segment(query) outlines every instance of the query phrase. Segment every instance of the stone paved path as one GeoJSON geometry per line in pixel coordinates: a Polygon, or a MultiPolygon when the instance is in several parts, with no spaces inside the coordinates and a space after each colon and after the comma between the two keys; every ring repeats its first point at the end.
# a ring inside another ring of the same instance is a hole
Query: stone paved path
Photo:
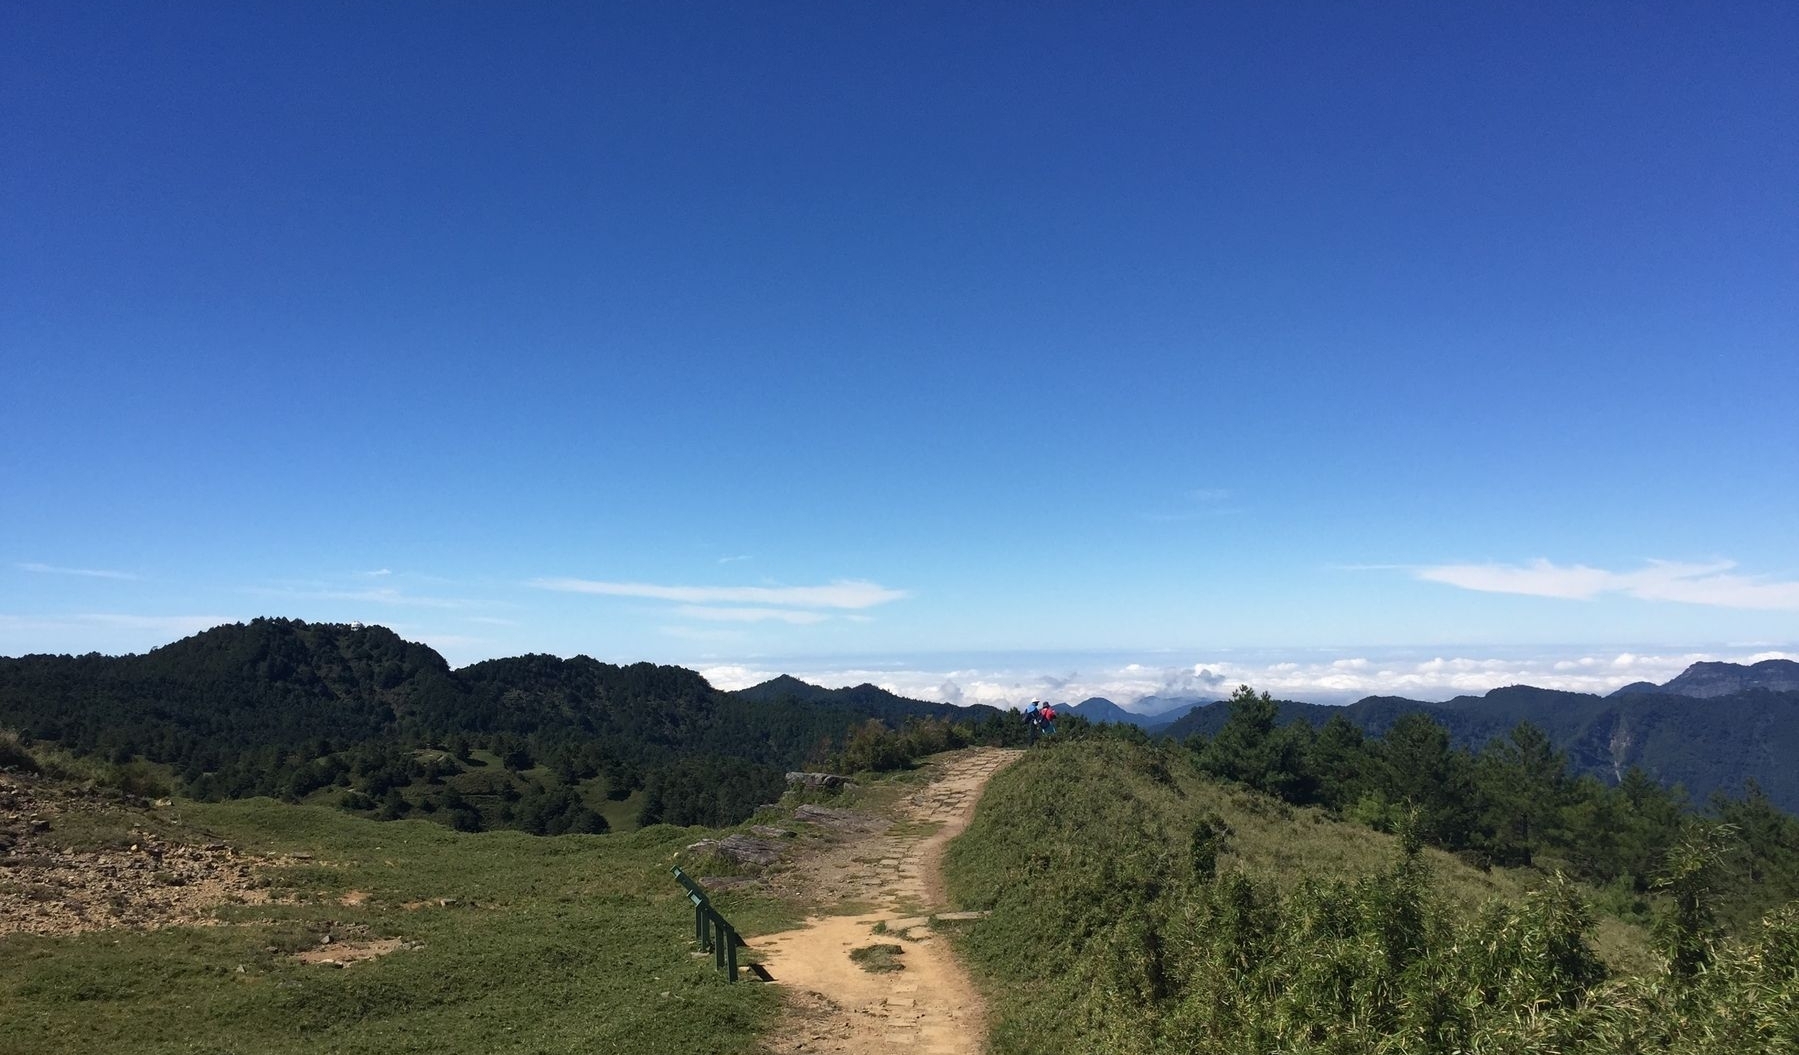
{"type": "Polygon", "coordinates": [[[815,878],[839,897],[864,898],[878,907],[858,914],[811,918],[802,928],[753,939],[772,978],[790,990],[789,1011],[771,1039],[769,1051],[778,1055],[893,1055],[894,1051],[930,1055],[977,1055],[984,1050],[983,1010],[979,998],[945,941],[932,935],[930,916],[948,916],[938,865],[944,845],[966,827],[985,782],[1022,752],[984,747],[944,757],[938,777],[902,802],[897,824],[858,841],[828,869],[841,870],[833,877],[820,872],[815,878]],[[866,972],[849,958],[852,950],[882,943],[899,945],[900,971],[880,974],[866,972]]]}

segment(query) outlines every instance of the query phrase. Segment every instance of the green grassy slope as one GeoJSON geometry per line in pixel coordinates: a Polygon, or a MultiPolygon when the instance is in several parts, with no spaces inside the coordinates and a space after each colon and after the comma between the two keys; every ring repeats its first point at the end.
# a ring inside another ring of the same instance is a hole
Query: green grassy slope
{"type": "Polygon", "coordinates": [[[422,1053],[643,1052],[651,1039],[660,1050],[705,1053],[747,1052],[775,1008],[776,995],[764,986],[722,984],[707,960],[691,956],[691,912],[667,868],[678,848],[698,836],[691,830],[657,826],[627,836],[535,838],[512,832],[461,834],[424,822],[374,823],[322,808],[249,801],[177,806],[189,837],[222,839],[252,853],[312,855],[266,873],[281,903],[227,907],[220,912],[227,925],[47,938],[16,935],[0,938],[0,1053],[209,1053],[422,1053]],[[342,968],[301,964],[290,954],[334,937],[404,938],[400,951],[342,968]]]}
{"type": "Polygon", "coordinates": [[[1719,968],[1683,990],[1672,984],[1643,929],[1607,919],[1594,926],[1578,891],[1535,872],[1478,871],[1433,850],[1407,858],[1394,838],[1204,779],[1177,750],[1089,740],[1035,751],[993,780],[968,831],[949,848],[946,875],[956,901],[992,914],[962,935],[962,946],[993,999],[993,1053],[1309,1052],[1566,1051],[1791,1051],[1799,1039],[1799,920],[1790,918],[1718,959],[1719,968]]]}

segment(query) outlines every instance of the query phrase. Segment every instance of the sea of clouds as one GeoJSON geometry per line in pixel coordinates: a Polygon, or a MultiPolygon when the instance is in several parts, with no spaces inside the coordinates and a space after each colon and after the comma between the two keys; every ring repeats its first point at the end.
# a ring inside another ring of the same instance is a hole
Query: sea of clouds
{"type": "Polygon", "coordinates": [[[1706,649],[1430,650],[1233,651],[1208,654],[1044,653],[949,656],[767,659],[693,664],[716,688],[740,690],[785,673],[812,684],[833,688],[870,683],[905,697],[938,702],[1016,707],[1038,698],[1068,704],[1099,696],[1132,710],[1156,710],[1156,700],[1223,698],[1245,683],[1280,698],[1323,704],[1347,704],[1370,695],[1391,695],[1432,702],[1519,684],[1603,695],[1632,682],[1665,683],[1696,662],[1718,660],[1748,664],[1766,659],[1799,659],[1799,650],[1747,644],[1706,649]]]}

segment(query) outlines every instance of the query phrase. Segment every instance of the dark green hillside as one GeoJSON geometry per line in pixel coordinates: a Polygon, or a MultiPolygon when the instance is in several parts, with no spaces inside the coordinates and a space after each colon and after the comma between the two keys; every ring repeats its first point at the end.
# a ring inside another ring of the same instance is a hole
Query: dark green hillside
{"type": "Polygon", "coordinates": [[[140,754],[173,766],[212,768],[224,757],[251,750],[421,737],[451,721],[464,700],[461,687],[440,656],[425,646],[406,642],[384,628],[263,619],[219,628],[137,656],[34,656],[0,660],[0,721],[31,737],[53,741],[77,753],[127,757],[140,754]]]}
{"type": "Polygon", "coordinates": [[[1703,830],[1691,830],[1659,867],[1668,884],[1652,897],[1657,932],[1597,917],[1587,904],[1595,893],[1538,870],[1481,872],[1399,836],[1379,835],[1249,790],[1206,780],[1188,752],[1164,741],[1143,746],[1112,738],[1063,743],[1032,753],[992,781],[974,822],[946,856],[951,891],[966,905],[992,911],[961,938],[993,1001],[992,1050],[997,1055],[1060,1051],[1098,1055],[1320,1053],[1679,1053],[1799,1051],[1799,906],[1791,905],[1725,939],[1706,921],[1707,890],[1716,871],[1703,830]]]}
{"type": "MultiPolygon", "coordinates": [[[[0,728],[105,764],[162,766],[164,778],[139,772],[140,791],[163,784],[209,800],[257,795],[339,804],[375,817],[426,816],[465,829],[516,827],[538,832],[594,831],[626,821],[731,824],[780,792],[782,771],[847,749],[855,737],[864,746],[884,742],[863,727],[871,720],[895,734],[907,721],[971,722],[1003,735],[998,713],[906,700],[873,687],[736,694],[718,691],[692,670],[644,663],[620,666],[589,659],[526,654],[451,670],[437,653],[380,627],[259,619],[220,627],[137,656],[35,656],[0,660],[0,728]]],[[[893,764],[910,755],[896,748],[869,756],[893,764]]],[[[909,746],[945,741],[942,731],[902,741],[909,746]]]]}

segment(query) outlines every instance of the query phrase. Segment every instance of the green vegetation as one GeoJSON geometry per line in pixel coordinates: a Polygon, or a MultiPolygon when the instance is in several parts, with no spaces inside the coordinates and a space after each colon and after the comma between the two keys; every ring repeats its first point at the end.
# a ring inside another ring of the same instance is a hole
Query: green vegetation
{"type": "Polygon", "coordinates": [[[40,765],[37,759],[20,741],[16,733],[8,730],[0,730],[0,769],[8,769],[31,773],[40,772],[40,765]]]}
{"type": "Polygon", "coordinates": [[[890,943],[878,943],[853,949],[849,954],[850,960],[869,973],[889,973],[903,970],[904,966],[898,958],[905,952],[901,945],[890,943]]]}
{"type": "MultiPolygon", "coordinates": [[[[1589,776],[1573,777],[1569,761],[1537,727],[1523,722],[1476,752],[1454,746],[1448,729],[1424,713],[1402,713],[1380,738],[1369,737],[1339,714],[1318,730],[1302,720],[1278,725],[1278,703],[1243,686],[1228,702],[1225,720],[1211,739],[1195,736],[1184,743],[1195,765],[1209,775],[1259,790],[1295,806],[1315,806],[1386,832],[1412,816],[1422,838],[1478,866],[1532,866],[1561,871],[1603,890],[1603,909],[1645,923],[1655,875],[1696,817],[1677,789],[1664,788],[1633,768],[1614,787],[1589,776]]],[[[1751,925],[1765,913],[1799,896],[1799,821],[1777,810],[1753,783],[1744,799],[1713,798],[1710,815],[1731,825],[1739,839],[1718,860],[1713,887],[1718,914],[1736,926],[1751,925]]]]}
{"type": "MultiPolygon", "coordinates": [[[[533,838],[514,832],[465,834],[418,822],[380,824],[319,808],[249,800],[217,804],[180,803],[178,827],[191,839],[221,839],[259,854],[312,855],[266,873],[274,904],[226,906],[219,913],[228,926],[95,933],[71,937],[0,936],[0,1053],[91,1053],[363,1053],[642,1052],[646,1036],[670,1050],[722,1053],[747,1051],[775,1008],[776,994],[763,986],[722,984],[708,958],[692,956],[690,907],[667,869],[674,852],[696,835],[662,825],[626,836],[533,838]],[[300,963],[294,952],[399,938],[397,950],[343,967],[300,963]]],[[[91,830],[79,838],[103,844],[123,835],[91,830]]],[[[736,902],[727,894],[718,900],[732,914],[736,902]]]]}
{"type": "MultiPolygon", "coordinates": [[[[1322,807],[1299,808],[1263,793],[1216,783],[1200,769],[1224,760],[1175,747],[1090,738],[1038,750],[993,780],[974,823],[947,855],[948,878],[959,901],[992,912],[960,939],[994,999],[994,1052],[1080,1051],[1104,1055],[1174,1051],[1211,1053],[1320,1052],[1793,1052],[1799,1044],[1799,906],[1788,906],[1731,938],[1721,937],[1703,908],[1719,861],[1716,829],[1689,829],[1652,900],[1662,921],[1654,937],[1616,920],[1597,924],[1580,886],[1535,868],[1480,870],[1424,845],[1425,810],[1403,812],[1392,835],[1330,820],[1322,807]]],[[[1280,750],[1257,750],[1260,776],[1287,773],[1280,750]]]]}

